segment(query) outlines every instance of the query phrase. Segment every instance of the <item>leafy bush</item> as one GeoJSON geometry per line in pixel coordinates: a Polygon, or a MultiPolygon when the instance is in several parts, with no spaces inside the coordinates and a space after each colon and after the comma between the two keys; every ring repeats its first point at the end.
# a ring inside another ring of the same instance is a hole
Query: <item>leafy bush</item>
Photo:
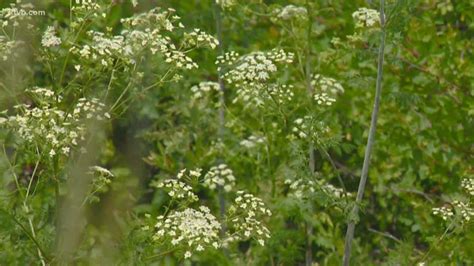
{"type": "Polygon", "coordinates": [[[473,1],[394,0],[368,1],[249,0],[163,1],[110,0],[42,1],[1,1],[0,6],[0,167],[2,175],[0,194],[0,265],[60,264],[97,265],[322,265],[469,265],[474,262],[472,224],[474,113],[473,1]]]}

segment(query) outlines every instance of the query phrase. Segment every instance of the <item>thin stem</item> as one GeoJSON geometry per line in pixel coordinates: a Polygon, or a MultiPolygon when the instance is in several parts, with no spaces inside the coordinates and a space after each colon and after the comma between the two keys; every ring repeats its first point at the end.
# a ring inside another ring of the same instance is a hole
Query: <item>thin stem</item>
{"type": "MultiPolygon", "coordinates": [[[[308,0],[306,0],[307,18],[307,38],[306,51],[305,58],[306,56],[305,69],[306,87],[308,95],[311,98],[313,94],[313,87],[311,83],[311,74],[312,70],[311,65],[311,42],[312,22],[311,10],[310,5],[308,0]]],[[[311,223],[307,221],[306,224],[306,240],[305,263],[306,266],[311,266],[313,263],[313,248],[312,243],[313,233],[314,229],[311,223]]],[[[312,176],[315,171],[315,163],[314,144],[310,143],[308,150],[309,158],[308,166],[312,176]]],[[[310,209],[312,213],[313,207],[311,204],[310,209]]]]}
{"type": "Polygon", "coordinates": [[[435,247],[439,246],[439,245],[448,233],[452,228],[454,226],[455,220],[452,220],[451,222],[443,233],[439,239],[438,238],[436,242],[433,246],[432,244],[430,248],[427,252],[423,257],[420,262],[424,262],[428,257],[431,252],[435,247]]]}
{"type": "MultiPolygon", "coordinates": [[[[27,199],[29,195],[29,192],[31,187],[32,181],[34,178],[39,164],[39,160],[37,161],[32,175],[27,189],[26,195],[23,195],[18,179],[18,177],[15,172],[14,168],[9,159],[4,145],[2,145],[5,158],[9,165],[11,171],[14,177],[17,188],[19,192],[23,199],[23,205],[27,214],[29,210],[26,204],[27,199]]],[[[28,215],[28,221],[31,231],[31,235],[28,231],[18,220],[6,212],[10,216],[13,221],[19,225],[22,229],[35,244],[37,247],[37,251],[42,265],[46,265],[45,257],[46,257],[45,253],[37,241],[35,232],[31,217],[28,215]]]]}
{"type": "MultiPolygon", "coordinates": [[[[45,260],[43,256],[43,251],[38,247],[37,246],[37,250],[39,258],[41,262],[41,265],[45,266],[46,264],[45,260]]],[[[32,235],[34,239],[36,239],[36,235],[35,231],[31,217],[30,218],[29,216],[28,221],[31,231],[31,235],[32,235]]]]}
{"type": "MultiPolygon", "coordinates": [[[[35,177],[37,171],[38,165],[39,167],[40,160],[38,159],[36,163],[28,185],[25,198],[24,201],[24,205],[26,208],[26,203],[29,196],[31,187],[33,180],[35,177]]],[[[38,147],[36,147],[37,155],[40,156],[38,147]]]]}
{"type": "MultiPolygon", "coordinates": [[[[64,60],[60,75],[59,80],[58,86],[61,87],[66,69],[70,56],[71,53],[69,49],[64,60]]],[[[87,13],[85,17],[83,22],[81,24],[78,31],[73,40],[73,45],[76,43],[79,37],[86,25],[87,19],[90,13],[87,13]]],[[[72,12],[72,9],[70,9],[70,12],[72,12]]]]}
{"type": "Polygon", "coordinates": [[[0,211],[6,214],[14,223],[18,225],[21,229],[32,241],[36,246],[39,251],[42,255],[46,261],[49,261],[49,257],[48,257],[46,252],[44,251],[39,243],[34,236],[32,236],[24,225],[12,215],[8,212],[2,209],[0,209],[0,211]]]}
{"type": "MultiPolygon", "coordinates": [[[[219,138],[222,138],[224,134],[225,120],[225,86],[224,81],[222,78],[222,69],[219,69],[218,72],[219,94],[219,133],[218,131],[219,138]]],[[[222,27],[222,21],[221,12],[220,8],[218,4],[214,2],[214,8],[216,24],[216,28],[218,43],[219,41],[218,47],[219,55],[224,55],[222,27]]]]}
{"type": "Polygon", "coordinates": [[[337,167],[335,163],[335,162],[330,155],[327,150],[322,147],[319,147],[319,149],[322,155],[326,157],[329,161],[331,165],[336,172],[338,180],[338,181],[343,189],[344,191],[344,195],[347,196],[347,190],[344,182],[340,174],[340,170],[337,167]]]}
{"type": "Polygon", "coordinates": [[[357,196],[355,204],[350,215],[350,220],[347,229],[345,240],[345,244],[343,262],[343,266],[348,266],[350,262],[350,258],[352,245],[352,241],[354,236],[355,224],[355,217],[357,217],[359,210],[359,206],[362,200],[367,179],[371,155],[375,137],[376,127],[380,103],[382,85],[385,39],[385,23],[384,8],[385,2],[384,0],[380,0],[380,19],[381,29],[380,44],[378,56],[378,62],[376,86],[376,91],[374,105],[372,113],[370,128],[365,153],[361,177],[359,184],[357,196]]]}
{"type": "Polygon", "coordinates": [[[172,249],[171,249],[167,251],[154,255],[144,258],[144,260],[152,260],[163,256],[171,253],[179,249],[180,248],[174,248],[172,249]]]}
{"type": "Polygon", "coordinates": [[[2,147],[6,162],[7,162],[10,170],[11,171],[14,178],[17,189],[20,195],[23,199],[25,199],[25,195],[23,195],[23,191],[21,190],[21,186],[20,186],[18,177],[16,173],[13,165],[8,157],[8,155],[5,148],[5,145],[2,145],[2,147]]]}
{"type": "Polygon", "coordinates": [[[112,83],[114,79],[114,78],[116,63],[115,63],[112,70],[108,85],[107,86],[106,92],[104,98],[104,100],[106,100],[112,85],[112,83]]]}
{"type": "MultiPolygon", "coordinates": [[[[218,114],[219,120],[218,137],[221,141],[223,139],[225,132],[225,86],[224,81],[222,77],[222,71],[220,68],[218,71],[219,95],[219,105],[218,114]]],[[[213,4],[216,26],[217,39],[219,43],[218,48],[219,55],[224,55],[223,40],[222,27],[222,23],[221,10],[219,5],[215,1],[213,4]]],[[[222,186],[218,186],[218,198],[219,202],[220,218],[222,219],[225,217],[226,209],[225,195],[222,186]]],[[[221,234],[225,236],[226,229],[224,225],[221,230],[221,234]]]]}

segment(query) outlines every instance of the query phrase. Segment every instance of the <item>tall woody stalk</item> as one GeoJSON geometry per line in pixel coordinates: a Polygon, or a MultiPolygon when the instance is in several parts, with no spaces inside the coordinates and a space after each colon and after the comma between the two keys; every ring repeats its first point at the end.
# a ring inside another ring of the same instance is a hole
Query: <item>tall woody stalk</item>
{"type": "MultiPolygon", "coordinates": [[[[219,119],[218,138],[223,140],[225,128],[225,86],[224,81],[222,77],[222,71],[219,67],[218,72],[219,94],[219,106],[218,113],[219,119]]],[[[217,38],[219,43],[218,46],[218,51],[219,55],[223,56],[224,54],[223,42],[222,25],[221,6],[214,0],[213,4],[216,27],[217,38]]],[[[225,215],[226,209],[226,205],[224,192],[222,186],[218,186],[218,193],[220,216],[222,219],[225,215]]],[[[222,227],[221,233],[224,234],[227,228],[222,227]]]]}
{"type": "Polygon", "coordinates": [[[378,62],[376,86],[376,91],[374,105],[372,113],[370,128],[365,153],[362,171],[357,194],[356,202],[352,210],[349,223],[347,229],[345,240],[345,245],[343,261],[343,266],[349,266],[351,251],[354,234],[356,218],[358,216],[359,206],[362,200],[366,184],[371,155],[375,137],[377,119],[379,110],[382,86],[383,67],[384,59],[385,34],[385,23],[384,8],[385,2],[384,0],[380,0],[380,22],[381,30],[380,43],[378,55],[378,62]]]}
{"type": "MultiPolygon", "coordinates": [[[[311,13],[310,5],[308,0],[306,0],[307,18],[307,39],[305,61],[305,70],[306,84],[308,95],[312,99],[313,89],[311,82],[311,76],[312,72],[311,63],[311,42],[312,22],[313,24],[311,13]]],[[[312,248],[313,228],[310,222],[306,222],[306,241],[305,264],[307,266],[311,266],[313,261],[312,252],[312,248]]],[[[311,143],[308,150],[309,156],[309,169],[312,175],[315,170],[315,166],[314,145],[311,143]]],[[[311,211],[312,213],[312,205],[310,205],[311,211]]]]}

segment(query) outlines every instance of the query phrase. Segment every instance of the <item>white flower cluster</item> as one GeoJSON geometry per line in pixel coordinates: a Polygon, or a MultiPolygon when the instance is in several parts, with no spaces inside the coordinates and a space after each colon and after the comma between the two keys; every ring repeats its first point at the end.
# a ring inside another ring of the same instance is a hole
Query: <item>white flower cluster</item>
{"type": "Polygon", "coordinates": [[[452,207],[450,206],[445,206],[434,208],[432,210],[434,215],[436,215],[440,216],[443,220],[447,220],[454,217],[455,214],[459,215],[459,216],[462,220],[466,222],[470,221],[471,217],[474,216],[474,209],[470,207],[470,204],[457,200],[456,200],[452,202],[452,207]]]}
{"type": "Polygon", "coordinates": [[[272,83],[268,84],[260,83],[249,85],[241,85],[237,91],[237,95],[232,102],[235,103],[239,101],[243,103],[247,106],[262,106],[266,103],[271,103],[280,105],[290,101],[293,99],[294,95],[293,91],[294,87],[293,85],[283,85],[272,83]]]}
{"type": "Polygon", "coordinates": [[[241,141],[240,140],[240,145],[248,149],[250,149],[256,147],[265,143],[267,138],[258,136],[252,135],[248,137],[248,138],[241,141]]]}
{"type": "Polygon", "coordinates": [[[30,3],[21,3],[21,1],[16,1],[16,3],[12,3],[6,8],[0,9],[0,27],[6,27],[10,25],[14,27],[16,27],[20,25],[19,23],[23,21],[27,21],[31,20],[31,16],[25,16],[27,13],[35,7],[30,3]]]}
{"type": "Polygon", "coordinates": [[[177,46],[171,40],[170,36],[163,36],[167,32],[176,32],[176,29],[183,29],[184,25],[180,21],[180,17],[175,14],[175,10],[171,8],[163,11],[159,8],[154,8],[147,12],[125,19],[121,20],[126,30],[122,34],[132,43],[142,49],[148,46],[153,55],[158,51],[165,56],[165,61],[169,63],[173,61],[177,61],[176,65],[179,69],[185,67],[189,69],[192,64],[195,69],[198,66],[190,58],[185,55],[186,51],[182,51],[180,47],[184,48],[209,47],[213,49],[217,47],[218,43],[217,39],[210,35],[199,29],[195,29],[189,33],[185,33],[182,39],[182,44],[177,46]]]}
{"type": "Polygon", "coordinates": [[[295,125],[292,129],[294,135],[301,138],[307,138],[308,136],[308,128],[310,128],[310,124],[309,122],[311,119],[311,117],[307,116],[303,117],[305,118],[299,118],[294,121],[295,125]]]}
{"type": "Polygon", "coordinates": [[[114,60],[114,56],[119,56],[125,60],[129,59],[132,55],[132,51],[130,46],[126,46],[124,40],[124,36],[119,36],[107,37],[104,33],[95,31],[88,31],[87,34],[91,37],[92,41],[90,45],[85,45],[80,48],[74,47],[70,49],[71,52],[78,55],[83,59],[94,61],[100,61],[102,65],[107,66],[112,65],[114,60]]]}
{"type": "Polygon", "coordinates": [[[168,241],[174,246],[181,246],[185,249],[184,258],[190,258],[193,252],[198,252],[203,251],[211,246],[216,249],[220,246],[220,240],[219,236],[221,225],[217,220],[216,217],[211,214],[209,208],[200,205],[199,210],[188,208],[182,211],[175,211],[166,217],[162,216],[157,217],[158,221],[155,226],[157,231],[153,237],[154,241],[168,241]]]}
{"type": "Polygon", "coordinates": [[[8,117],[7,127],[15,131],[20,138],[33,145],[49,151],[50,158],[59,154],[68,155],[72,147],[78,146],[78,140],[83,140],[85,134],[84,119],[93,119],[102,120],[105,118],[110,118],[110,115],[104,111],[104,104],[94,98],[90,100],[83,98],[79,99],[74,108],[72,113],[61,110],[57,107],[62,99],[49,89],[39,88],[35,88],[29,91],[38,99],[37,106],[32,108],[30,105],[22,104],[15,106],[19,114],[8,117]]]}
{"type": "MultiPolygon", "coordinates": [[[[184,258],[190,258],[194,252],[202,251],[211,246],[217,249],[221,246],[221,242],[225,246],[235,241],[245,240],[251,238],[256,239],[261,246],[265,245],[265,239],[270,238],[270,232],[260,220],[266,216],[271,216],[271,212],[265,206],[262,200],[252,195],[239,190],[234,202],[229,208],[224,221],[229,229],[221,241],[220,235],[221,223],[212,215],[207,207],[201,206],[198,210],[187,207],[190,204],[198,200],[197,196],[192,193],[191,188],[180,180],[187,178],[195,178],[198,180],[201,175],[201,169],[188,171],[184,170],[180,171],[177,178],[179,180],[172,181],[168,180],[158,183],[157,187],[166,187],[175,192],[169,196],[187,201],[187,204],[180,205],[185,211],[174,210],[170,211],[168,216],[159,216],[156,225],[156,232],[152,238],[156,241],[168,243],[175,246],[185,249],[184,258]]],[[[224,163],[215,167],[211,168],[205,177],[205,185],[215,188],[219,185],[222,185],[226,191],[230,191],[235,184],[235,178],[232,172],[224,163]],[[226,188],[231,183],[232,185],[226,188]]],[[[146,226],[142,228],[147,231],[150,226],[146,226]]]]}
{"type": "Polygon", "coordinates": [[[184,34],[185,40],[187,45],[191,47],[196,46],[200,47],[201,46],[208,46],[212,49],[215,49],[219,44],[218,40],[214,37],[201,30],[196,28],[190,33],[186,33],[184,34]]]}
{"type": "Polygon", "coordinates": [[[56,36],[56,32],[53,26],[48,26],[42,37],[41,43],[43,47],[48,47],[59,46],[61,43],[62,42],[60,38],[56,36]]]}
{"type": "Polygon", "coordinates": [[[239,53],[238,53],[234,51],[229,51],[231,52],[227,52],[223,55],[221,55],[217,56],[215,63],[217,66],[218,64],[218,69],[220,72],[221,68],[221,65],[231,65],[235,63],[239,58],[240,57],[239,53]]]}
{"type": "Polygon", "coordinates": [[[294,180],[290,179],[286,179],[284,183],[289,185],[290,192],[289,195],[299,199],[308,199],[311,195],[311,194],[316,192],[316,187],[322,191],[328,195],[334,198],[341,198],[344,193],[344,190],[336,187],[331,184],[327,183],[323,180],[319,179],[316,181],[299,178],[294,180]]]}
{"type": "Polygon", "coordinates": [[[467,222],[470,221],[471,217],[474,216],[474,209],[471,208],[469,203],[466,203],[461,201],[455,200],[457,201],[453,201],[453,204],[455,209],[457,213],[461,215],[462,219],[467,222]]]}
{"type": "Polygon", "coordinates": [[[303,7],[292,5],[288,5],[286,6],[280,10],[278,10],[279,12],[277,16],[278,18],[283,20],[300,19],[306,19],[307,17],[307,11],[305,7],[303,7]]]}
{"type": "Polygon", "coordinates": [[[462,188],[466,190],[466,191],[469,195],[474,196],[474,179],[470,178],[466,178],[462,180],[461,183],[462,188]]]}
{"type": "Polygon", "coordinates": [[[325,77],[319,74],[315,74],[311,82],[312,85],[318,92],[323,93],[327,93],[328,95],[335,96],[338,94],[344,93],[344,89],[342,85],[337,81],[333,78],[325,77]]]}
{"type": "Polygon", "coordinates": [[[294,136],[304,139],[310,137],[311,140],[318,142],[319,139],[324,137],[324,135],[330,133],[330,128],[322,121],[313,121],[313,118],[310,116],[304,116],[303,118],[299,118],[294,121],[295,125],[292,129],[294,136]]]}
{"type": "Polygon", "coordinates": [[[0,60],[5,61],[13,55],[15,54],[15,51],[18,46],[19,46],[20,42],[18,41],[11,41],[7,39],[9,38],[0,35],[0,60]]]}
{"type": "Polygon", "coordinates": [[[86,199],[89,203],[98,202],[101,200],[97,195],[98,194],[107,192],[112,181],[112,178],[114,178],[114,174],[109,170],[100,166],[93,166],[89,168],[90,172],[94,177],[89,187],[89,191],[88,195],[86,199]]]}
{"type": "Polygon", "coordinates": [[[219,83],[215,82],[205,81],[206,82],[201,82],[197,85],[195,85],[191,87],[191,91],[194,93],[193,97],[196,98],[200,98],[212,91],[216,91],[219,92],[220,90],[219,83]]]}
{"type": "Polygon", "coordinates": [[[270,98],[275,101],[279,104],[282,104],[287,101],[291,101],[293,99],[294,95],[293,91],[294,87],[293,85],[285,85],[287,84],[280,85],[274,84],[270,84],[267,88],[268,97],[266,98],[270,98]]]}
{"type": "Polygon", "coordinates": [[[204,177],[203,185],[213,190],[220,186],[227,192],[230,192],[235,185],[235,177],[232,170],[225,164],[218,164],[220,165],[211,167],[204,177]]]}
{"type": "Polygon", "coordinates": [[[344,89],[341,84],[334,79],[333,78],[325,77],[319,74],[315,74],[311,82],[312,86],[316,89],[316,91],[313,96],[314,99],[318,105],[327,106],[331,106],[336,100],[336,95],[344,92],[344,89]]]}
{"type": "Polygon", "coordinates": [[[355,19],[356,23],[356,28],[361,28],[366,27],[368,28],[377,26],[377,24],[380,24],[380,15],[379,11],[372,9],[364,8],[360,8],[351,15],[355,19]]]}
{"type": "Polygon", "coordinates": [[[270,79],[270,75],[278,70],[277,64],[288,64],[293,62],[294,54],[285,52],[284,50],[279,49],[275,49],[269,52],[256,52],[245,55],[235,60],[235,54],[228,54],[229,61],[226,61],[226,56],[218,58],[217,63],[228,65],[231,68],[223,76],[229,84],[234,84],[238,87],[242,85],[248,85],[252,86],[260,83],[264,83],[270,79]]]}
{"type": "Polygon", "coordinates": [[[109,178],[114,177],[114,174],[109,170],[103,167],[97,166],[93,166],[89,168],[92,174],[96,174],[96,175],[105,177],[109,178]]]}
{"type": "Polygon", "coordinates": [[[221,8],[225,9],[230,8],[236,4],[237,0],[215,0],[217,4],[221,6],[221,8]]]}
{"type": "MultiPolygon", "coordinates": [[[[321,188],[326,194],[334,196],[336,198],[341,198],[344,193],[344,190],[340,188],[336,187],[331,184],[323,184],[321,188]]],[[[350,195],[350,193],[347,193],[345,194],[350,195]]]]}
{"type": "Polygon", "coordinates": [[[292,180],[290,179],[286,179],[284,183],[288,185],[289,185],[290,191],[290,195],[299,199],[306,198],[310,196],[310,193],[314,193],[315,191],[315,182],[311,180],[301,179],[292,180]]]}
{"type": "Polygon", "coordinates": [[[447,220],[449,218],[454,216],[454,212],[452,208],[451,207],[443,206],[441,207],[437,207],[432,209],[432,211],[434,215],[439,215],[443,220],[447,220]]]}
{"type": "Polygon", "coordinates": [[[81,12],[83,12],[92,11],[98,10],[102,7],[96,2],[98,1],[90,0],[75,0],[75,4],[72,8],[71,10],[76,13],[81,12]]]}
{"type": "Polygon", "coordinates": [[[314,99],[318,105],[332,106],[331,105],[337,100],[327,95],[329,94],[322,92],[324,93],[315,93],[314,95],[314,99]]]}
{"type": "MultiPolygon", "coordinates": [[[[443,220],[447,220],[449,218],[453,218],[455,214],[460,217],[462,221],[468,222],[474,214],[474,210],[471,206],[470,200],[469,199],[465,201],[456,200],[451,203],[450,206],[437,207],[432,209],[434,215],[440,216],[443,220]]],[[[467,197],[474,196],[474,179],[470,178],[464,178],[461,182],[461,187],[468,193],[467,197]]]]}
{"type": "Polygon", "coordinates": [[[111,66],[115,59],[123,60],[127,63],[131,64],[135,64],[135,58],[143,52],[148,51],[153,55],[157,54],[164,57],[164,61],[179,69],[191,69],[199,67],[190,57],[186,55],[192,48],[208,46],[214,49],[218,44],[217,40],[213,37],[198,29],[190,33],[185,33],[181,38],[181,44],[175,44],[172,38],[173,34],[179,34],[177,29],[185,27],[180,21],[180,17],[174,14],[174,9],[161,10],[160,8],[154,8],[147,12],[143,13],[127,18],[120,20],[123,24],[124,28],[120,35],[111,36],[102,32],[94,31],[89,31],[88,34],[91,39],[90,43],[82,46],[71,48],[71,52],[85,59],[95,62],[99,62],[106,67],[111,66]]]}
{"type": "Polygon", "coordinates": [[[192,191],[192,187],[185,183],[185,181],[194,178],[198,179],[201,175],[201,169],[197,169],[188,171],[187,169],[182,169],[177,175],[175,179],[166,179],[154,185],[158,188],[163,188],[168,191],[168,194],[171,198],[179,200],[188,200],[192,202],[198,201],[197,195],[192,191]]]}
{"type": "Polygon", "coordinates": [[[234,230],[230,236],[226,239],[226,243],[253,238],[255,238],[261,246],[264,246],[266,239],[270,238],[270,233],[266,226],[260,221],[263,217],[268,217],[272,215],[271,211],[267,208],[261,199],[243,191],[238,191],[233,204],[229,209],[229,216],[228,218],[231,223],[232,230],[234,230]]]}
{"type": "Polygon", "coordinates": [[[294,53],[287,53],[283,50],[275,49],[269,52],[256,52],[241,56],[235,52],[229,52],[217,58],[216,63],[220,72],[224,66],[227,70],[222,77],[230,84],[234,84],[238,89],[236,98],[232,102],[242,101],[246,106],[262,106],[267,101],[272,101],[281,104],[292,99],[294,95],[292,91],[293,86],[281,85],[275,83],[269,82],[272,74],[278,71],[278,64],[287,64],[293,62],[294,53]]]}

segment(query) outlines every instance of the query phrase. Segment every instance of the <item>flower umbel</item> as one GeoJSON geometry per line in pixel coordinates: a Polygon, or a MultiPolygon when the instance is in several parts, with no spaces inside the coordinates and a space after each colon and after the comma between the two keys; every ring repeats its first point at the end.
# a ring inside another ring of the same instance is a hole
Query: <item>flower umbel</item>
{"type": "Polygon", "coordinates": [[[211,247],[216,248],[220,247],[220,241],[219,236],[221,225],[217,220],[216,217],[211,214],[209,208],[201,205],[198,210],[190,208],[187,208],[182,211],[175,211],[166,217],[160,216],[156,219],[158,220],[155,226],[156,232],[153,237],[153,241],[164,241],[168,242],[173,246],[181,246],[185,251],[184,258],[190,258],[194,252],[199,252],[211,247]]]}
{"type": "Polygon", "coordinates": [[[225,164],[219,164],[221,165],[211,167],[209,171],[205,174],[203,185],[213,190],[220,186],[227,192],[230,192],[235,185],[235,178],[231,169],[225,164]]]}
{"type": "Polygon", "coordinates": [[[229,209],[228,217],[227,218],[231,232],[229,232],[229,236],[225,241],[226,245],[230,242],[248,239],[252,238],[257,240],[259,244],[263,246],[266,239],[270,238],[270,232],[267,227],[263,224],[261,220],[272,215],[271,211],[267,208],[261,199],[243,191],[238,191],[234,202],[229,209]]]}

